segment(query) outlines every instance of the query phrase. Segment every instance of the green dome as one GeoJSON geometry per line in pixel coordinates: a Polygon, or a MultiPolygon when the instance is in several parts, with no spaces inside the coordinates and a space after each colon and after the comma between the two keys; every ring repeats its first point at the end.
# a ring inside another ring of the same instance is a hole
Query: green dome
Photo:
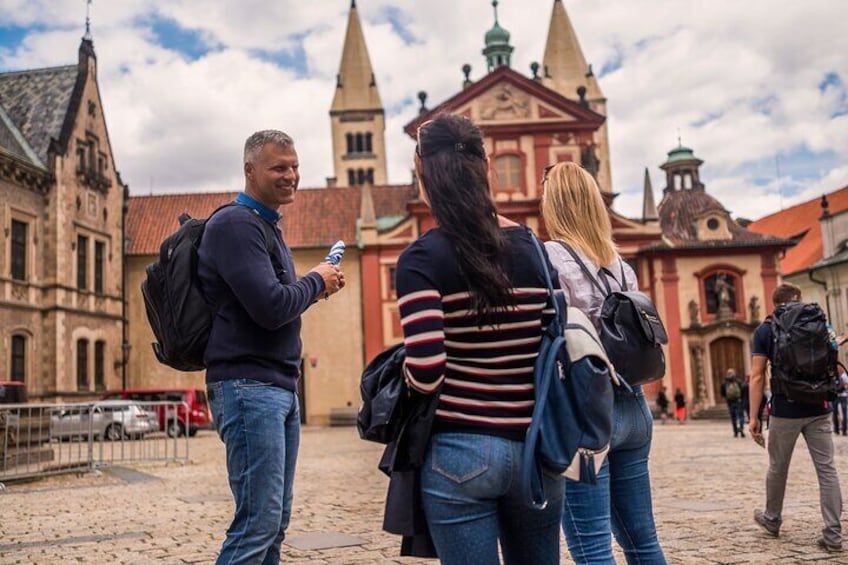
{"type": "Polygon", "coordinates": [[[698,160],[694,155],[693,150],[690,148],[681,145],[668,152],[668,158],[666,163],[671,163],[679,161],[698,160]]]}
{"type": "Polygon", "coordinates": [[[509,43],[510,33],[500,26],[498,22],[495,22],[495,25],[485,35],[485,43],[487,46],[496,45],[506,45],[509,43]]]}

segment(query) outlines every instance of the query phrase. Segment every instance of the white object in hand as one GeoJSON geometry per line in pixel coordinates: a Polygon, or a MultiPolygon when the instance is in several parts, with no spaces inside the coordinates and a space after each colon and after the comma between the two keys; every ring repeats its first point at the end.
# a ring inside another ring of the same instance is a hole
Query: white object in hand
{"type": "Polygon", "coordinates": [[[328,254],[323,260],[333,265],[339,265],[343,257],[345,250],[345,244],[341,239],[332,245],[328,254]]]}

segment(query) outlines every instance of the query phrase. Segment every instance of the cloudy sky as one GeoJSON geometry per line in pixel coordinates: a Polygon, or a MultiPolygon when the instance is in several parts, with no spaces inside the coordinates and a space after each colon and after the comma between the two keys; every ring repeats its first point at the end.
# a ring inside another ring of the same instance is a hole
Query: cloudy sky
{"type": "MultiPolygon", "coordinates": [[[[564,0],[588,61],[592,63],[608,101],[614,190],[620,194],[615,207],[627,215],[640,215],[643,169],[649,167],[658,199],[665,180],[658,168],[678,136],[705,161],[700,178],[734,215],[755,218],[848,184],[848,0],[564,0]]],[[[133,194],[241,189],[240,152],[244,138],[255,130],[273,127],[286,130],[297,139],[304,187],[321,187],[332,173],[329,112],[350,2],[346,0],[167,0],[95,0],[91,12],[101,91],[117,165],[133,194]]],[[[359,0],[358,5],[386,114],[390,183],[408,183],[413,144],[401,130],[417,113],[417,91],[426,90],[430,108],[458,92],[464,63],[472,64],[472,80],[484,76],[483,35],[494,22],[488,0],[359,0]]],[[[85,20],[85,0],[0,0],[0,71],[74,63],[85,20]]],[[[499,22],[512,33],[513,68],[529,75],[530,62],[541,61],[553,0],[501,0],[499,22]]]]}

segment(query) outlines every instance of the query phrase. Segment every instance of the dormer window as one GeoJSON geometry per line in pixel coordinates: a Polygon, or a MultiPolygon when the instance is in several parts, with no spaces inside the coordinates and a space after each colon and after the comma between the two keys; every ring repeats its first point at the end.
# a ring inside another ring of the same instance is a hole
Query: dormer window
{"type": "Polygon", "coordinates": [[[720,223],[718,219],[714,217],[708,218],[706,224],[708,229],[714,231],[719,229],[720,225],[720,223]]]}

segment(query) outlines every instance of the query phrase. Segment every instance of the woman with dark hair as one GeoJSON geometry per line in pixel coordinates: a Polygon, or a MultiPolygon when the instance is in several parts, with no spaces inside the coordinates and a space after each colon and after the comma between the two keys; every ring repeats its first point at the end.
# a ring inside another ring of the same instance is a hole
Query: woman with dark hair
{"type": "Polygon", "coordinates": [[[415,163],[421,199],[428,204],[438,227],[421,236],[402,253],[397,266],[398,301],[406,348],[405,375],[409,387],[420,394],[439,394],[433,431],[421,474],[421,490],[424,513],[439,557],[444,564],[497,564],[499,541],[505,563],[559,564],[559,534],[563,481],[558,477],[545,477],[545,490],[549,503],[545,510],[533,510],[519,494],[519,469],[524,438],[534,407],[533,369],[544,325],[551,317],[544,274],[551,265],[540,263],[531,231],[497,214],[488,183],[488,160],[480,130],[467,118],[445,114],[419,127],[415,163]]]}

